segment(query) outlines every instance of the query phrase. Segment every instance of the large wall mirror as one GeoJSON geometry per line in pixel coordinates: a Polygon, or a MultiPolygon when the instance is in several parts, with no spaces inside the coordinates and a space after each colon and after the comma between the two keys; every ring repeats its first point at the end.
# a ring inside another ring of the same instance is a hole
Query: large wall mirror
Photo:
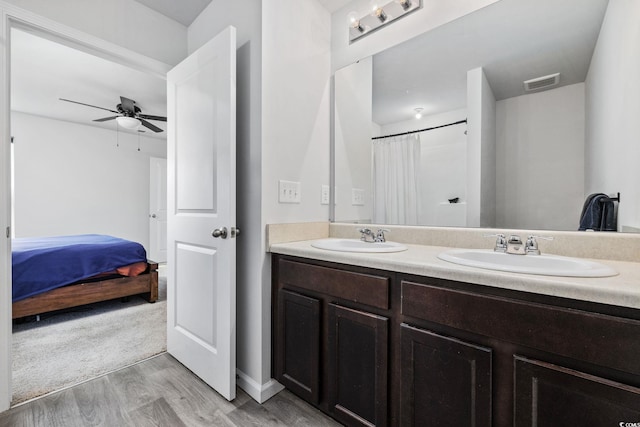
{"type": "MultiPolygon", "coordinates": [[[[577,231],[586,196],[598,192],[613,196],[622,192],[620,206],[624,206],[626,189],[630,206],[639,204],[638,193],[607,153],[618,148],[603,133],[614,126],[610,104],[624,102],[610,87],[612,80],[638,77],[633,69],[621,70],[630,62],[637,70],[638,60],[622,60],[639,41],[622,52],[620,42],[610,35],[631,25],[624,15],[637,14],[640,9],[627,0],[502,0],[335,72],[334,168],[335,172],[335,221],[414,225],[566,230],[577,231]]],[[[619,219],[618,231],[636,231],[640,221],[639,213],[630,208],[619,219]]],[[[638,110],[637,100],[632,107],[614,107],[633,122],[632,112],[638,110]]],[[[639,149],[624,147],[617,152],[617,159],[639,149]]]]}

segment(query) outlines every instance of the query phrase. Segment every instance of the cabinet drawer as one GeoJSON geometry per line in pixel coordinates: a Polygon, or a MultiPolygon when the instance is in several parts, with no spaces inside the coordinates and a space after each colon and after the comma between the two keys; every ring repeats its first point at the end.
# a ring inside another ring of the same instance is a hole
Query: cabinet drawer
{"type": "Polygon", "coordinates": [[[345,300],[359,303],[386,310],[389,309],[389,299],[390,279],[387,277],[358,273],[296,262],[288,260],[279,259],[279,279],[281,286],[301,288],[328,295],[345,300]]]}

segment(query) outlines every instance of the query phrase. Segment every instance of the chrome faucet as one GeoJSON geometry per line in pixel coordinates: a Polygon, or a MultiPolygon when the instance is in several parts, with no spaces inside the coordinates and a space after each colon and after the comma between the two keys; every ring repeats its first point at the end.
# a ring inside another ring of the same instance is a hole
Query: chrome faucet
{"type": "Polygon", "coordinates": [[[525,245],[523,245],[522,239],[517,235],[510,235],[507,242],[507,246],[506,253],[511,254],[524,255],[526,254],[525,249],[525,245]]]}
{"type": "Polygon", "coordinates": [[[524,245],[521,238],[517,235],[510,235],[508,239],[501,233],[486,235],[483,237],[496,237],[496,241],[494,249],[495,252],[502,252],[510,254],[525,255],[540,255],[540,251],[538,247],[537,239],[553,240],[553,237],[537,236],[529,235],[524,245]]]}
{"type": "Polygon", "coordinates": [[[367,228],[357,229],[361,234],[360,240],[366,242],[373,243],[386,242],[384,233],[391,231],[387,229],[378,229],[375,234],[371,229],[367,228]]]}

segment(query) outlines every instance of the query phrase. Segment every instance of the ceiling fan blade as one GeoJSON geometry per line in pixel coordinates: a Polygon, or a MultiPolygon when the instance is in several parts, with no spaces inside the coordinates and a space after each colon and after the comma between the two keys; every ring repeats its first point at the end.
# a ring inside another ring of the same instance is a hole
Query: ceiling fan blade
{"type": "Polygon", "coordinates": [[[111,117],[108,117],[97,119],[92,120],[95,122],[103,122],[115,119],[121,116],[109,116],[111,117]]]}
{"type": "Polygon", "coordinates": [[[154,125],[143,119],[138,117],[138,118],[141,122],[142,125],[151,130],[157,133],[159,132],[163,132],[164,131],[160,128],[154,125]]]}
{"type": "Polygon", "coordinates": [[[92,105],[75,101],[70,100],[61,98],[58,99],[67,102],[74,103],[82,105],[87,106],[94,108],[105,110],[110,112],[118,114],[120,112],[109,109],[92,105]]]}
{"type": "Polygon", "coordinates": [[[121,96],[120,95],[121,102],[121,106],[123,110],[133,113],[135,112],[135,101],[132,100],[128,98],[121,96]]]}
{"type": "Polygon", "coordinates": [[[137,117],[140,118],[149,120],[153,120],[166,122],[167,120],[167,118],[165,117],[152,115],[142,114],[138,114],[137,117]]]}

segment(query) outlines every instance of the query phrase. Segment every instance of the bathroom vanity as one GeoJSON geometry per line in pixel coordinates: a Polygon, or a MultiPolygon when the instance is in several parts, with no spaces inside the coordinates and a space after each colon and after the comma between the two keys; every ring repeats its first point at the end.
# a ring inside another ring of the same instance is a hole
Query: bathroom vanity
{"type": "Polygon", "coordinates": [[[308,241],[272,245],[273,303],[273,376],[294,393],[346,425],[520,426],[570,425],[613,426],[623,422],[640,422],[640,273],[637,262],[613,262],[620,275],[606,278],[560,278],[498,272],[457,266],[438,260],[434,254],[443,249],[409,244],[409,251],[391,254],[344,254],[312,248],[308,241]]]}

